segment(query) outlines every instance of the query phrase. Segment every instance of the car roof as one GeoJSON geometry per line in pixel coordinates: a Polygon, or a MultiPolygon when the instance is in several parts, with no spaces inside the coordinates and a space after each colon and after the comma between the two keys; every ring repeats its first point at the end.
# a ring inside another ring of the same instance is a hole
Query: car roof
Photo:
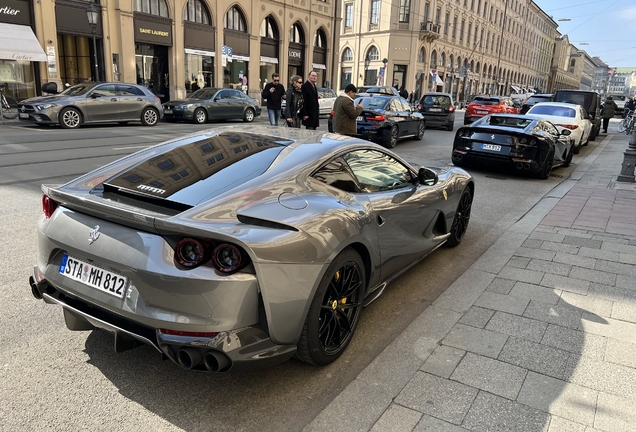
{"type": "Polygon", "coordinates": [[[481,99],[484,100],[490,100],[488,99],[498,100],[506,97],[507,96],[491,95],[477,95],[475,96],[474,96],[473,100],[481,99]]]}
{"type": "Polygon", "coordinates": [[[422,95],[424,96],[432,95],[435,96],[447,96],[451,98],[452,98],[452,95],[450,93],[438,92],[427,92],[422,95]]]}

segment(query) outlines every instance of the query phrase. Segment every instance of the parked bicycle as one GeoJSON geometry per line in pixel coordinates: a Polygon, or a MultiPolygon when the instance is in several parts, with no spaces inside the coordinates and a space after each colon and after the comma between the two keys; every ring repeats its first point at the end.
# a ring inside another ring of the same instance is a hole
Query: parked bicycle
{"type": "Polygon", "coordinates": [[[627,135],[629,135],[633,132],[636,121],[636,111],[628,110],[626,116],[619,123],[616,130],[620,133],[626,132],[627,135]]]}
{"type": "Polygon", "coordinates": [[[5,117],[3,118],[10,119],[14,119],[19,115],[18,108],[18,104],[16,100],[12,97],[8,97],[4,94],[4,90],[5,84],[0,82],[0,101],[1,105],[0,114],[0,118],[5,117]]]}

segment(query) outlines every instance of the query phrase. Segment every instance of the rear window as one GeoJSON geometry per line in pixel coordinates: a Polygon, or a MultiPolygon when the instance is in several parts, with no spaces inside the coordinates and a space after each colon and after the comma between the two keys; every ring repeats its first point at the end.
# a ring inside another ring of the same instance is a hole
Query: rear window
{"type": "Polygon", "coordinates": [[[592,108],[592,102],[595,95],[593,93],[589,92],[563,91],[557,91],[555,96],[554,101],[559,102],[569,103],[581,105],[588,111],[592,108]]]}
{"type": "Polygon", "coordinates": [[[475,103],[485,105],[499,105],[501,101],[497,98],[496,98],[475,97],[472,102],[475,103]]]}
{"type": "Polygon", "coordinates": [[[356,104],[362,99],[362,105],[363,109],[368,109],[372,110],[377,109],[385,109],[387,105],[391,98],[382,97],[378,98],[374,97],[363,97],[355,100],[354,104],[358,105],[356,104]]]}
{"type": "Polygon", "coordinates": [[[527,112],[530,114],[539,114],[555,116],[568,117],[575,118],[576,114],[575,110],[572,108],[544,105],[535,105],[527,112]]]}
{"type": "Polygon", "coordinates": [[[451,101],[450,97],[443,95],[426,95],[424,98],[422,103],[428,105],[435,105],[444,107],[448,107],[451,105],[451,101]]]}
{"type": "Polygon", "coordinates": [[[542,102],[550,101],[551,97],[542,97],[532,96],[525,102],[528,104],[534,104],[542,102]]]}
{"type": "Polygon", "coordinates": [[[621,102],[625,102],[626,98],[626,96],[622,95],[611,95],[613,100],[616,102],[621,101],[621,102]]]}

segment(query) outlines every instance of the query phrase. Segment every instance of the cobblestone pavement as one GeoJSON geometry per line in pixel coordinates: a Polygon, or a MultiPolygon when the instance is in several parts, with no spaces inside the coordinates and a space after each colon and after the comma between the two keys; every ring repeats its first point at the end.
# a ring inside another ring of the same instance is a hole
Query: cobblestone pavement
{"type": "Polygon", "coordinates": [[[636,242],[636,187],[632,184],[616,182],[629,137],[612,133],[598,137],[590,154],[580,161],[570,178],[554,189],[520,220],[432,304],[325,409],[304,431],[442,432],[451,431],[547,431],[551,432],[636,431],[636,242]]]}

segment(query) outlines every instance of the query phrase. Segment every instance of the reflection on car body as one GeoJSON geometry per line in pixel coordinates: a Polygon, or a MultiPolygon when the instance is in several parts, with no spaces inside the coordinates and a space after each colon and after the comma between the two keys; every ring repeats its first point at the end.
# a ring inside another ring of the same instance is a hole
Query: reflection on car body
{"type": "Polygon", "coordinates": [[[43,214],[38,222],[39,252],[30,285],[34,296],[62,307],[69,330],[105,329],[115,334],[115,349],[122,352],[143,342],[185,369],[216,372],[243,370],[275,364],[296,355],[300,360],[322,366],[339,358],[353,336],[364,306],[377,298],[398,275],[442,245],[457,246],[464,238],[470,217],[475,182],[463,169],[451,167],[431,169],[412,165],[390,151],[367,141],[321,132],[285,128],[224,126],[153,146],[105,166],[64,185],[43,185],[43,214]]]}
{"type": "Polygon", "coordinates": [[[574,149],[570,136],[570,132],[567,128],[561,132],[550,122],[534,115],[492,114],[477,121],[471,125],[462,127],[456,133],[452,153],[452,161],[457,166],[482,165],[503,165],[514,169],[520,173],[531,173],[542,179],[548,179],[553,166],[568,166],[572,160],[574,149]]]}

